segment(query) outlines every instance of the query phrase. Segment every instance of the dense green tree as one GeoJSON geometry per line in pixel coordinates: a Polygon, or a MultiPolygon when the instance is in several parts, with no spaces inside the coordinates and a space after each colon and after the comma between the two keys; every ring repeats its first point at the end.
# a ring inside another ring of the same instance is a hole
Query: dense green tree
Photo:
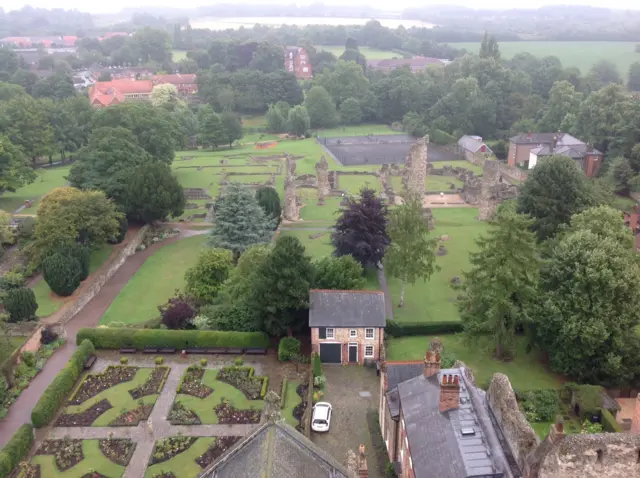
{"type": "Polygon", "coordinates": [[[151,61],[159,63],[169,62],[171,59],[171,40],[169,34],[162,29],[147,27],[136,30],[132,38],[132,41],[138,53],[140,60],[144,63],[151,61]]]}
{"type": "Polygon", "coordinates": [[[376,195],[374,190],[362,188],[358,197],[350,197],[346,199],[346,203],[332,231],[331,240],[336,256],[352,255],[363,267],[374,266],[381,261],[390,242],[387,230],[387,206],[376,195]]]}
{"type": "Polygon", "coordinates": [[[200,144],[206,147],[215,148],[223,144],[226,140],[224,128],[220,118],[209,105],[203,105],[198,112],[198,133],[197,137],[200,144]]]}
{"type": "Polygon", "coordinates": [[[339,118],[334,101],[326,90],[320,86],[314,86],[308,91],[304,101],[304,105],[309,115],[310,124],[311,128],[329,128],[334,126],[338,123],[339,118]]]}
{"type": "Polygon", "coordinates": [[[30,70],[22,69],[18,69],[11,77],[11,83],[22,86],[28,94],[33,94],[34,88],[39,79],[37,74],[30,70]]]}
{"type": "Polygon", "coordinates": [[[600,206],[587,209],[583,212],[572,216],[569,227],[563,233],[563,235],[572,233],[581,230],[586,230],[603,238],[611,238],[627,249],[632,250],[634,246],[635,242],[634,236],[631,230],[625,225],[624,220],[619,210],[613,208],[608,206],[600,206]]]}
{"type": "Polygon", "coordinates": [[[273,228],[272,221],[267,216],[255,197],[253,191],[248,187],[238,183],[230,183],[222,192],[215,204],[215,223],[210,235],[209,242],[211,246],[232,250],[235,260],[249,247],[256,244],[264,244],[270,241],[273,228]]]}
{"type": "Polygon", "coordinates": [[[627,87],[632,91],[640,91],[640,62],[635,62],[630,65],[628,72],[628,78],[627,87]]]}
{"type": "Polygon", "coordinates": [[[19,62],[18,55],[12,49],[2,46],[4,47],[0,47],[0,72],[5,72],[10,75],[16,72],[19,66],[19,62]]]}
{"type": "Polygon", "coordinates": [[[275,105],[270,105],[268,110],[266,114],[267,130],[270,133],[282,133],[286,131],[287,127],[287,123],[288,113],[286,118],[275,105]]]}
{"type": "Polygon", "coordinates": [[[361,66],[352,62],[343,61],[341,60],[336,65],[334,69],[325,72],[316,76],[314,80],[314,84],[323,87],[332,97],[337,105],[340,106],[342,102],[349,98],[353,98],[360,99],[369,89],[369,81],[366,77],[361,66]]]}
{"type": "Polygon", "coordinates": [[[590,192],[586,177],[571,158],[564,156],[553,156],[536,165],[521,189],[517,205],[518,212],[530,215],[534,220],[532,228],[540,240],[547,239],[555,235],[560,225],[568,223],[572,215],[581,212],[589,207],[597,205],[590,192]]]}
{"type": "Polygon", "coordinates": [[[15,145],[5,136],[0,135],[0,194],[6,191],[14,192],[18,188],[26,184],[32,183],[36,178],[35,172],[30,166],[27,158],[21,149],[15,145]]]}
{"type": "Polygon", "coordinates": [[[10,83],[4,82],[0,82],[0,102],[6,102],[15,98],[22,96],[27,96],[28,92],[21,85],[10,83]]]}
{"type": "Polygon", "coordinates": [[[229,147],[232,147],[233,142],[242,138],[244,133],[243,132],[242,124],[238,115],[230,111],[225,111],[220,115],[220,119],[222,124],[225,140],[229,145],[229,147]]]}
{"type": "Polygon", "coordinates": [[[55,252],[46,256],[42,262],[43,277],[50,289],[56,294],[63,297],[69,296],[77,289],[81,282],[82,268],[80,263],[76,258],[57,252],[55,252]]]}
{"type": "Polygon", "coordinates": [[[610,162],[607,172],[607,179],[614,189],[616,193],[628,195],[632,188],[632,182],[636,174],[631,165],[630,161],[622,156],[614,159],[610,162]]]}
{"type": "Polygon", "coordinates": [[[4,308],[9,315],[9,322],[21,322],[26,320],[30,320],[35,318],[38,307],[33,289],[23,287],[12,289],[6,292],[3,302],[4,308]]]}
{"type": "Polygon", "coordinates": [[[16,235],[14,230],[12,226],[12,215],[0,209],[0,245],[9,244],[13,244],[15,241],[16,235]]]}
{"type": "Polygon", "coordinates": [[[266,73],[275,72],[282,69],[284,54],[284,50],[280,45],[268,42],[261,42],[253,53],[252,58],[249,64],[249,68],[262,71],[266,73]]]}
{"type": "Polygon", "coordinates": [[[183,214],[186,202],[183,188],[173,174],[171,169],[167,164],[157,162],[143,162],[135,168],[125,182],[123,196],[123,206],[128,218],[135,221],[141,221],[148,223],[166,219],[169,215],[175,218],[183,214]]]}
{"type": "Polygon", "coordinates": [[[592,65],[585,79],[586,82],[593,91],[601,88],[610,84],[622,84],[623,82],[616,66],[613,62],[605,59],[601,59],[592,65]]]}
{"type": "Polygon", "coordinates": [[[289,112],[287,123],[289,133],[298,136],[304,136],[308,131],[310,127],[310,120],[309,115],[307,109],[303,106],[299,105],[292,108],[289,112]]]}
{"type": "Polygon", "coordinates": [[[170,105],[175,106],[183,102],[180,98],[178,90],[176,86],[172,84],[167,83],[165,84],[160,84],[153,87],[151,95],[151,102],[154,107],[162,107],[170,105]]]}
{"type": "Polygon", "coordinates": [[[404,299],[405,285],[408,283],[413,285],[419,278],[426,282],[437,269],[435,252],[438,240],[429,236],[429,228],[423,216],[423,206],[421,201],[410,201],[398,207],[390,212],[387,225],[387,231],[390,241],[384,257],[385,269],[389,275],[401,281],[401,291],[398,307],[404,307],[404,299]]]}
{"type": "Polygon", "coordinates": [[[527,315],[529,304],[537,298],[537,286],[539,274],[535,235],[529,231],[533,221],[526,216],[516,214],[514,207],[508,206],[500,209],[486,235],[482,236],[476,241],[479,250],[470,254],[471,269],[465,272],[458,303],[465,333],[469,338],[489,340],[497,358],[509,358],[513,356],[516,329],[529,321],[527,315]]]}
{"type": "Polygon", "coordinates": [[[37,158],[52,153],[54,148],[53,139],[53,129],[49,121],[48,112],[43,102],[26,95],[21,95],[10,100],[2,106],[0,113],[2,123],[1,127],[11,142],[22,148],[25,154],[35,162],[37,158]]]}
{"type": "Polygon", "coordinates": [[[634,361],[637,351],[631,342],[634,338],[630,332],[640,323],[637,312],[640,302],[640,269],[631,249],[625,247],[613,237],[604,237],[589,230],[578,230],[563,237],[555,246],[541,270],[540,292],[532,313],[534,321],[537,341],[540,347],[548,353],[552,370],[574,378],[581,382],[618,386],[632,378],[633,370],[628,364],[634,361]]]}
{"type": "Polygon", "coordinates": [[[354,98],[348,98],[340,105],[340,118],[342,123],[347,124],[357,124],[361,123],[362,119],[362,110],[358,101],[354,98]]]}
{"type": "Polygon", "coordinates": [[[354,63],[361,67],[364,71],[366,68],[366,57],[361,53],[359,49],[354,49],[348,48],[340,55],[339,60],[345,62],[354,63]]]}
{"type": "Polygon", "coordinates": [[[359,290],[364,288],[365,284],[365,280],[363,276],[363,267],[353,257],[349,255],[338,257],[325,257],[313,263],[314,272],[313,281],[313,287],[319,289],[342,290],[359,290]]]}
{"type": "Polygon", "coordinates": [[[38,81],[33,88],[33,96],[37,98],[46,98],[58,101],[75,96],[76,92],[71,78],[66,74],[56,73],[56,74],[49,76],[38,81]]]}
{"type": "Polygon", "coordinates": [[[209,249],[200,253],[197,264],[187,270],[185,274],[186,292],[197,299],[204,302],[210,302],[214,299],[225,280],[228,278],[230,272],[233,268],[233,257],[231,251],[224,249],[209,249]]]}
{"type": "Polygon", "coordinates": [[[277,336],[282,335],[286,332],[306,326],[306,310],[308,309],[309,291],[313,276],[313,266],[302,245],[296,237],[288,236],[282,236],[277,239],[273,248],[258,270],[252,297],[252,302],[259,313],[263,330],[271,335],[277,336]]]}
{"type": "Polygon", "coordinates": [[[580,105],[583,100],[583,95],[579,92],[577,92],[572,84],[565,80],[554,83],[549,94],[549,100],[543,111],[542,119],[540,119],[539,126],[540,131],[561,131],[566,119],[568,115],[575,115],[579,112],[580,105]]]}
{"type": "Polygon", "coordinates": [[[480,58],[493,58],[499,61],[500,57],[500,52],[498,43],[493,35],[489,35],[486,30],[483,39],[481,43],[479,54],[480,58]]]}
{"type": "Polygon", "coordinates": [[[281,202],[277,190],[272,187],[266,186],[259,188],[256,192],[256,199],[268,218],[272,220],[274,229],[278,226],[281,220],[281,202]]]}

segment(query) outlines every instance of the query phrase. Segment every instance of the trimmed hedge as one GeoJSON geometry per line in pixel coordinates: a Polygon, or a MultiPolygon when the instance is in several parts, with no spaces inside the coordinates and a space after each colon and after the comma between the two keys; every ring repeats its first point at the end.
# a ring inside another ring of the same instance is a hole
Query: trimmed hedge
{"type": "Polygon", "coordinates": [[[33,444],[34,440],[33,426],[30,424],[24,424],[18,429],[0,452],[0,478],[7,478],[13,470],[20,462],[26,458],[33,444]]]}
{"type": "Polygon", "coordinates": [[[293,337],[285,337],[280,340],[278,348],[278,359],[283,362],[291,360],[293,356],[300,353],[301,345],[300,341],[293,337]]]}
{"type": "Polygon", "coordinates": [[[606,409],[601,409],[601,421],[603,428],[607,432],[616,433],[620,433],[624,431],[622,427],[616,420],[612,413],[606,409]]]}
{"type": "Polygon", "coordinates": [[[32,411],[31,416],[32,423],[37,428],[41,428],[49,424],[64,401],[66,397],[72,390],[78,378],[84,369],[84,364],[88,357],[95,353],[95,348],[91,341],[87,340],[83,340],[78,347],[67,364],[44,392],[35,406],[32,411]]]}
{"type": "Polygon", "coordinates": [[[320,355],[316,353],[313,357],[313,378],[324,375],[323,374],[322,366],[321,362],[320,355]]]}
{"type": "Polygon", "coordinates": [[[284,410],[286,403],[286,397],[287,387],[288,381],[286,377],[283,380],[282,384],[281,393],[281,401],[280,408],[284,410]]]}
{"type": "Polygon", "coordinates": [[[463,327],[462,322],[458,321],[419,322],[398,322],[389,320],[386,324],[385,333],[393,337],[398,337],[418,335],[426,335],[445,334],[458,333],[463,331],[463,327]]]}
{"type": "Polygon", "coordinates": [[[77,334],[77,343],[87,340],[91,341],[97,349],[109,349],[132,348],[142,350],[146,347],[160,347],[175,348],[179,350],[198,347],[269,348],[270,344],[268,336],[261,332],[237,332],[215,331],[182,330],[144,329],[118,328],[85,328],[79,330],[77,334]]]}

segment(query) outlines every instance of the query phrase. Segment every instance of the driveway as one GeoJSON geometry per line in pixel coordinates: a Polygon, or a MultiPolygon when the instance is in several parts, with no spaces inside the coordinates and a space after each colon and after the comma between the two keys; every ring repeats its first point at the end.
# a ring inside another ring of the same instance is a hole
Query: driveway
{"type": "Polygon", "coordinates": [[[330,432],[326,433],[318,433],[312,432],[311,439],[323,449],[348,467],[347,456],[348,449],[357,454],[360,443],[365,445],[370,478],[381,478],[377,471],[375,449],[374,451],[367,421],[367,412],[378,410],[379,379],[374,368],[370,368],[354,365],[344,367],[339,365],[330,365],[324,364],[323,368],[327,381],[323,400],[332,404],[333,410],[330,432]],[[369,392],[369,396],[362,397],[360,392],[369,392]]]}

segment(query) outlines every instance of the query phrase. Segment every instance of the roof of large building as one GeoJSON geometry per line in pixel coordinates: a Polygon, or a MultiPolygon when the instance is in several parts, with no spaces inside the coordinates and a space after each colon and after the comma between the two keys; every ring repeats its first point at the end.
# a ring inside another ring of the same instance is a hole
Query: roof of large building
{"type": "Polygon", "coordinates": [[[310,294],[309,327],[384,327],[386,322],[385,301],[383,291],[352,290],[344,291],[311,289],[310,294]]]}
{"type": "Polygon", "coordinates": [[[351,476],[348,470],[332,457],[292,427],[283,423],[275,423],[267,422],[233,448],[199,475],[200,478],[347,478],[351,476]]]}
{"type": "Polygon", "coordinates": [[[115,79],[110,81],[94,83],[89,89],[89,100],[92,105],[98,103],[104,106],[108,106],[112,104],[116,104],[124,101],[125,95],[132,94],[150,94],[153,88],[153,82],[149,80],[115,79]]]}
{"type": "Polygon", "coordinates": [[[170,74],[166,75],[157,75],[154,77],[154,81],[159,84],[167,83],[170,84],[177,85],[192,84],[196,83],[197,78],[197,74],[170,74]]]}
{"type": "Polygon", "coordinates": [[[577,159],[582,159],[586,154],[601,155],[602,153],[592,146],[585,143],[569,134],[560,132],[550,133],[521,133],[510,138],[511,142],[517,144],[534,144],[539,145],[535,148],[531,149],[531,152],[539,156],[560,155],[568,156],[577,159]]]}

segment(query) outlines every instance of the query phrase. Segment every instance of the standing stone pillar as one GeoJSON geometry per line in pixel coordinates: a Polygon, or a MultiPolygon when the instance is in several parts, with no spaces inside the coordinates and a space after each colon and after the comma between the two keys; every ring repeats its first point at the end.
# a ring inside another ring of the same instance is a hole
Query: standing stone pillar
{"type": "Polygon", "coordinates": [[[500,201],[496,196],[495,191],[500,182],[500,175],[499,162],[495,160],[486,160],[483,166],[483,170],[482,183],[479,201],[479,212],[478,219],[483,220],[487,220],[492,217],[500,201]]]}
{"type": "Polygon", "coordinates": [[[329,182],[329,178],[328,163],[325,157],[321,155],[321,159],[317,162],[315,166],[317,177],[317,185],[318,205],[324,205],[325,201],[325,197],[330,193],[331,188],[329,182]]]}
{"type": "Polygon", "coordinates": [[[285,153],[285,186],[284,195],[285,193],[284,209],[283,213],[284,219],[291,221],[299,221],[299,211],[296,193],[295,173],[296,165],[292,157],[287,153],[285,153]]]}

